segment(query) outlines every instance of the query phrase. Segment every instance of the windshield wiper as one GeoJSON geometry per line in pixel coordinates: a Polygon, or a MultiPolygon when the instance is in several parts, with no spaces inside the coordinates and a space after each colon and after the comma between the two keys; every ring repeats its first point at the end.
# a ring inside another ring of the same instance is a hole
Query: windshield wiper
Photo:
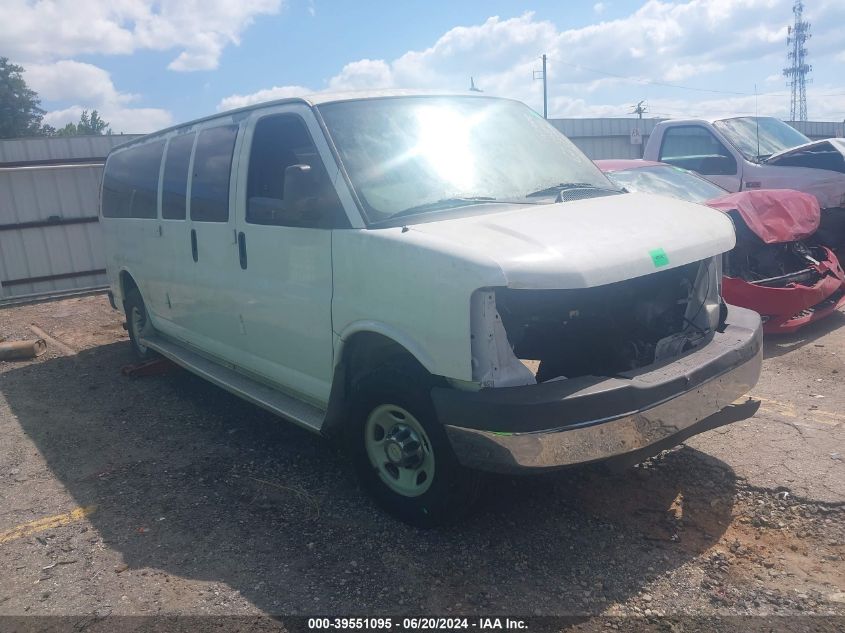
{"type": "Polygon", "coordinates": [[[454,197],[442,199],[437,201],[414,206],[398,212],[385,219],[384,222],[390,221],[397,218],[432,211],[443,210],[475,204],[480,204],[496,202],[496,198],[484,196],[474,196],[472,197],[454,197]]]}
{"type": "Polygon", "coordinates": [[[619,190],[607,187],[602,187],[583,182],[570,182],[568,183],[561,183],[527,194],[526,197],[538,197],[554,195],[558,194],[562,191],[574,189],[591,189],[599,191],[610,191],[619,192],[619,190]]]}

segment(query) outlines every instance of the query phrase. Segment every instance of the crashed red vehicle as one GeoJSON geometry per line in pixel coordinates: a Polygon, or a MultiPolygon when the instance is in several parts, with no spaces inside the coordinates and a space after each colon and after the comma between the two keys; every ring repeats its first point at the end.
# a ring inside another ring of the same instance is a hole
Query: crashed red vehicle
{"type": "Polygon", "coordinates": [[[727,213],[733,219],[737,236],[737,246],[724,258],[723,293],[726,302],[758,311],[764,318],[764,333],[790,333],[809,323],[826,317],[845,304],[845,274],[837,258],[829,248],[804,242],[819,228],[820,207],[814,196],[789,189],[767,190],[751,190],[730,194],[720,187],[689,171],[663,163],[640,160],[600,160],[595,162],[610,179],[627,190],[672,196],[693,202],[703,203],[727,213]]]}

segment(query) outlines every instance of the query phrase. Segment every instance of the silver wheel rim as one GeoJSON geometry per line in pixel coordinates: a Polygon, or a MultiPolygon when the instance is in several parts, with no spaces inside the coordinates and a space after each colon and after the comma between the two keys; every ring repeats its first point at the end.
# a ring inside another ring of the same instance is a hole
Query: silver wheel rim
{"type": "Polygon", "coordinates": [[[145,316],[137,306],[133,306],[130,315],[130,326],[133,332],[135,345],[141,354],[145,354],[148,350],[148,348],[140,342],[142,334],[146,325],[146,320],[145,316]]]}
{"type": "Polygon", "coordinates": [[[433,482],[435,471],[435,459],[431,443],[423,427],[413,415],[401,407],[389,404],[376,407],[369,415],[365,424],[365,448],[370,462],[382,481],[393,491],[405,497],[416,497],[426,492],[433,482]]]}

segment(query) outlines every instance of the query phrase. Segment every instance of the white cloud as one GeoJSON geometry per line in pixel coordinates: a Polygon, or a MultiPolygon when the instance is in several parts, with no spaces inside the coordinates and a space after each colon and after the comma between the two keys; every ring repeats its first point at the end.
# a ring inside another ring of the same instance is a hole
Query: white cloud
{"type": "MultiPolygon", "coordinates": [[[[108,122],[113,133],[120,134],[148,133],[173,125],[173,116],[165,110],[153,108],[126,108],[119,106],[106,106],[101,109],[96,108],[102,119],[108,122]]],[[[77,123],[83,111],[88,109],[89,113],[93,108],[76,105],[67,108],[48,112],[44,117],[43,122],[57,128],[63,127],[68,123],[77,123]]]]}
{"type": "Polygon", "coordinates": [[[604,13],[607,7],[607,4],[603,2],[597,2],[597,3],[593,5],[593,11],[598,15],[600,15],[604,13]]]}
{"type": "Polygon", "coordinates": [[[374,87],[387,88],[393,86],[393,72],[389,64],[382,60],[364,59],[345,65],[340,73],[329,79],[329,89],[337,91],[366,89],[374,87]]]}
{"type": "Polygon", "coordinates": [[[302,86],[291,85],[289,86],[275,86],[271,88],[261,90],[251,94],[243,95],[234,94],[221,100],[217,107],[218,112],[242,107],[263,102],[292,97],[297,97],[312,93],[316,91],[302,86]]]}
{"type": "MultiPolygon", "coordinates": [[[[745,63],[744,86],[737,91],[753,93],[755,84],[776,83],[771,71],[781,66],[785,52],[786,25],[792,19],[791,0],[697,0],[681,1],[647,0],[629,16],[572,29],[561,29],[551,22],[537,19],[531,12],[507,20],[494,16],[477,25],[455,27],[442,35],[428,49],[409,51],[393,60],[366,58],[348,63],[324,82],[324,89],[335,91],[370,88],[424,88],[466,90],[473,75],[476,85],[488,94],[519,98],[539,110],[542,106],[542,82],[532,80],[532,71],[541,69],[540,54],[548,54],[549,94],[558,96],[551,101],[550,114],[558,117],[584,111],[623,114],[629,106],[596,103],[597,95],[623,91],[641,99],[656,81],[724,89],[723,73],[735,73],[734,66],[745,63]],[[764,69],[755,77],[755,68],[764,69]]],[[[807,18],[814,21],[813,60],[843,58],[838,24],[845,22],[845,4],[840,0],[817,0],[807,18]]],[[[706,92],[678,92],[674,103],[698,106],[706,92]]],[[[782,97],[769,100],[773,109],[785,116],[789,101],[782,97]]],[[[835,105],[820,101],[810,110],[832,116],[835,105]]],[[[714,96],[709,103],[713,109],[734,103],[714,96]]]]}
{"type": "Polygon", "coordinates": [[[699,75],[710,73],[724,69],[724,65],[713,62],[698,64],[690,63],[672,64],[664,73],[663,77],[666,81],[675,82],[699,75]]]}
{"type": "Polygon", "coordinates": [[[37,2],[25,0],[5,0],[0,6],[0,39],[3,43],[3,54],[13,60],[25,62],[40,62],[86,54],[128,54],[138,50],[179,51],[168,67],[175,71],[216,69],[223,49],[230,44],[238,45],[242,33],[258,15],[278,13],[282,0],[146,0],[44,0],[37,2]]]}
{"type": "Polygon", "coordinates": [[[94,65],[70,60],[62,60],[52,64],[30,64],[25,69],[25,78],[29,86],[37,92],[44,100],[83,100],[87,103],[119,102],[124,103],[131,101],[135,95],[119,93],[115,88],[108,72],[94,65]]]}
{"type": "Polygon", "coordinates": [[[103,119],[110,123],[113,132],[148,132],[165,127],[172,122],[172,115],[165,110],[156,108],[133,108],[128,105],[138,99],[137,95],[119,92],[115,87],[108,72],[94,65],[70,60],[62,60],[52,64],[29,64],[25,70],[25,79],[30,87],[46,100],[64,101],[74,104],[66,108],[49,112],[44,116],[44,122],[55,127],[61,127],[70,122],[77,122],[83,110],[97,110],[103,119]]]}

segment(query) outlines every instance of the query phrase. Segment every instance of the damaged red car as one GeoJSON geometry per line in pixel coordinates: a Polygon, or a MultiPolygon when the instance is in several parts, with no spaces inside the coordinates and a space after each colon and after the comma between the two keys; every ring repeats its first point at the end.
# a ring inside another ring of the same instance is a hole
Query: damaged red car
{"type": "Polygon", "coordinates": [[[763,316],[765,333],[791,333],[809,323],[826,317],[845,304],[845,274],[837,258],[828,247],[805,242],[818,228],[820,216],[819,204],[814,196],[789,189],[744,191],[733,194],[689,171],[663,163],[640,160],[599,160],[595,163],[614,182],[630,191],[667,195],[710,206],[728,214],[734,222],[737,236],[737,246],[724,257],[723,294],[726,302],[754,310],[763,316]]]}

